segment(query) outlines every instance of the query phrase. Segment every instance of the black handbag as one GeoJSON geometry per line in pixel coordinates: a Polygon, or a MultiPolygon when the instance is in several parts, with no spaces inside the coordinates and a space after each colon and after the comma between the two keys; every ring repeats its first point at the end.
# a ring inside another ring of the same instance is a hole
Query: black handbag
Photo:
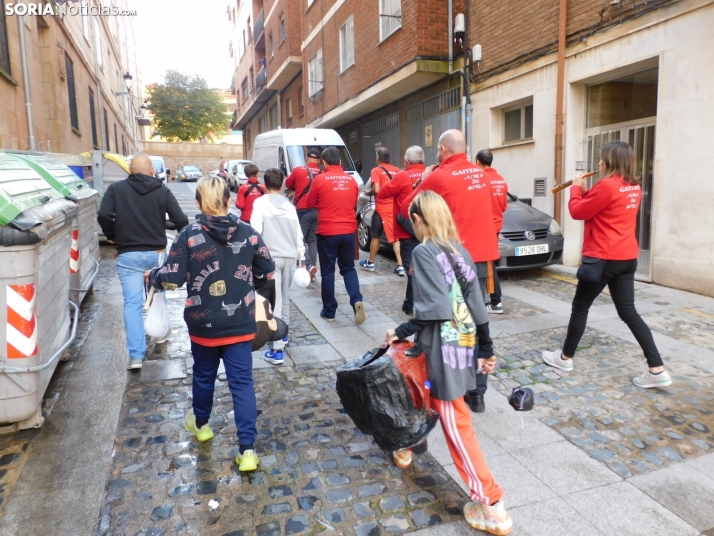
{"type": "Polygon", "coordinates": [[[577,271],[577,277],[579,281],[590,283],[599,283],[602,276],[606,260],[587,256],[583,256],[582,259],[581,264],[577,271]]]}

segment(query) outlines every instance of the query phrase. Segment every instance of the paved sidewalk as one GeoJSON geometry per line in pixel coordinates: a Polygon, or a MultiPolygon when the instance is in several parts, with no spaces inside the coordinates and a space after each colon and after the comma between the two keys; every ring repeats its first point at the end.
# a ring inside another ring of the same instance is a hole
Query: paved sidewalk
{"type": "MultiPolygon", "coordinates": [[[[429,450],[406,471],[398,470],[370,438],[362,435],[344,413],[334,390],[335,369],[383,342],[386,330],[408,319],[400,310],[406,280],[391,273],[396,263],[383,250],[373,274],[357,267],[369,319],[357,328],[340,277],[336,288],[340,305],[335,323],[320,319],[319,280],[308,289],[292,291],[293,313],[285,366],[273,367],[254,352],[261,468],[253,474],[240,474],[233,460],[237,452],[231,401],[222,369],[218,380],[212,424],[217,437],[202,445],[182,429],[183,415],[190,406],[192,359],[183,317],[184,290],[167,293],[174,332],[169,344],[149,346],[145,368],[138,374],[125,373],[120,291],[110,249],[105,248],[96,291],[84,305],[80,333],[68,363],[61,364],[44,400],[44,428],[0,438],[0,534],[144,535],[181,534],[248,536],[331,534],[367,535],[409,533],[443,536],[478,533],[464,523],[459,508],[467,499],[438,426],[429,438],[429,450]]],[[[502,274],[505,314],[490,317],[500,369],[512,383],[531,387],[538,394],[533,412],[516,414],[506,402],[507,388],[491,378],[486,412],[472,417],[488,465],[506,492],[505,502],[516,526],[513,534],[714,535],[714,299],[637,282],[637,307],[651,328],[674,382],[668,389],[643,391],[632,386],[631,377],[645,370],[645,361],[606,293],[596,301],[571,374],[544,367],[539,351],[558,348],[564,339],[574,288],[573,270],[555,266],[545,270],[502,274]]],[[[193,185],[171,185],[186,213],[192,213],[193,185]]]]}

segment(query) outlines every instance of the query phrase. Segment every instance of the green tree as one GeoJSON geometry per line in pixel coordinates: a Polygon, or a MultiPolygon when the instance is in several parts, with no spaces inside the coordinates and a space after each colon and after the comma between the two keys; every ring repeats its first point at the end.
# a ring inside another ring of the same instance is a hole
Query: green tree
{"type": "Polygon", "coordinates": [[[191,76],[172,70],[167,70],[164,76],[164,83],[147,86],[149,101],[148,108],[153,116],[152,123],[153,135],[162,137],[169,141],[195,141],[205,137],[211,140],[225,133],[230,118],[220,94],[208,88],[205,80],[197,76],[191,76]]]}

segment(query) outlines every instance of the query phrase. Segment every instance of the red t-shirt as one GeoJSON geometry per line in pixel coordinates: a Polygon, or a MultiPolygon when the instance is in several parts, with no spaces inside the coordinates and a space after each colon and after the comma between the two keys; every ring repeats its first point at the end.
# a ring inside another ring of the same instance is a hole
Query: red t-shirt
{"type": "MultiPolygon", "coordinates": [[[[402,211],[404,202],[412,193],[414,189],[414,185],[421,177],[425,169],[424,164],[414,164],[409,166],[403,171],[396,174],[393,179],[381,187],[377,195],[377,201],[384,200],[393,199],[393,221],[395,238],[400,239],[413,238],[397,222],[397,214],[402,211]]],[[[404,216],[408,219],[408,213],[404,216]]],[[[408,212],[408,204],[406,209],[408,212]]]]}
{"type": "Polygon", "coordinates": [[[640,186],[625,183],[620,175],[613,175],[601,180],[590,190],[583,195],[581,186],[572,186],[570,190],[569,210],[572,217],[577,220],[585,220],[585,228],[582,255],[607,260],[630,260],[638,258],[639,248],[636,235],[637,216],[642,194],[640,186]]]}
{"type": "MultiPolygon", "coordinates": [[[[390,164],[379,164],[381,165],[371,170],[371,181],[372,185],[379,184],[380,190],[394,178],[401,170],[398,168],[390,164]],[[385,171],[385,168],[389,172],[389,176],[385,171]]],[[[392,217],[392,212],[393,202],[389,199],[381,199],[377,196],[375,204],[375,210],[379,213],[383,220],[387,218],[391,221],[392,217]]]]}
{"type": "Polygon", "coordinates": [[[286,188],[294,190],[294,199],[300,198],[296,206],[298,210],[307,208],[307,194],[303,195],[304,190],[310,183],[310,178],[307,169],[309,165],[314,177],[322,171],[316,163],[309,163],[305,166],[302,166],[295,168],[286,180],[286,188]]]}
{"type": "Polygon", "coordinates": [[[507,210],[508,194],[508,186],[504,178],[492,167],[485,168],[485,174],[490,183],[492,191],[492,205],[494,224],[497,233],[501,232],[503,225],[503,213],[507,210]]]}
{"type": "Polygon", "coordinates": [[[318,208],[318,222],[317,235],[328,236],[350,234],[356,232],[356,209],[359,193],[359,188],[354,178],[344,172],[341,165],[327,166],[327,168],[313,180],[313,184],[307,196],[306,208],[318,208]]]}
{"type": "Polygon", "coordinates": [[[499,259],[498,240],[493,219],[491,186],[481,167],[468,161],[465,153],[459,153],[445,160],[424,180],[419,185],[401,207],[408,206],[419,192],[429,190],[436,192],[443,197],[451,211],[463,245],[471,256],[474,262],[482,262],[499,259]]]}
{"type": "Polygon", "coordinates": [[[240,209],[241,211],[240,219],[249,224],[254,201],[265,193],[265,187],[258,182],[257,178],[250,178],[248,182],[240,187],[236,199],[236,207],[240,209]],[[252,187],[252,185],[257,185],[257,187],[252,187]],[[250,188],[250,193],[247,192],[250,188]]]}

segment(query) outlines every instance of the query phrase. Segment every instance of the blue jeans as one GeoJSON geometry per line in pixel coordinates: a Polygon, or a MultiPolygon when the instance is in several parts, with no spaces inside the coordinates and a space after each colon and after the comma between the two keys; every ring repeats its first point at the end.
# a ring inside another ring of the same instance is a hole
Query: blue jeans
{"type": "Polygon", "coordinates": [[[334,293],[335,275],[335,263],[337,262],[348,294],[350,298],[350,304],[354,308],[355,304],[363,300],[359,287],[359,281],[354,265],[355,241],[355,234],[350,234],[326,236],[317,234],[317,246],[320,263],[321,277],[321,289],[323,305],[323,315],[334,319],[338,304],[334,293]]]}
{"type": "Polygon", "coordinates": [[[130,359],[141,359],[145,357],[146,345],[142,309],[145,299],[145,287],[143,275],[145,271],[158,266],[158,259],[159,255],[157,251],[149,251],[131,252],[120,254],[117,259],[117,272],[121,283],[124,302],[124,321],[126,333],[126,345],[130,359]]]}
{"type": "Polygon", "coordinates": [[[193,396],[193,409],[197,422],[208,422],[212,410],[216,378],[221,358],[224,363],[228,385],[232,396],[235,422],[239,441],[242,447],[253,445],[256,437],[257,404],[252,373],[252,341],[216,347],[203,346],[192,341],[191,346],[194,361],[192,390],[193,396]]]}

